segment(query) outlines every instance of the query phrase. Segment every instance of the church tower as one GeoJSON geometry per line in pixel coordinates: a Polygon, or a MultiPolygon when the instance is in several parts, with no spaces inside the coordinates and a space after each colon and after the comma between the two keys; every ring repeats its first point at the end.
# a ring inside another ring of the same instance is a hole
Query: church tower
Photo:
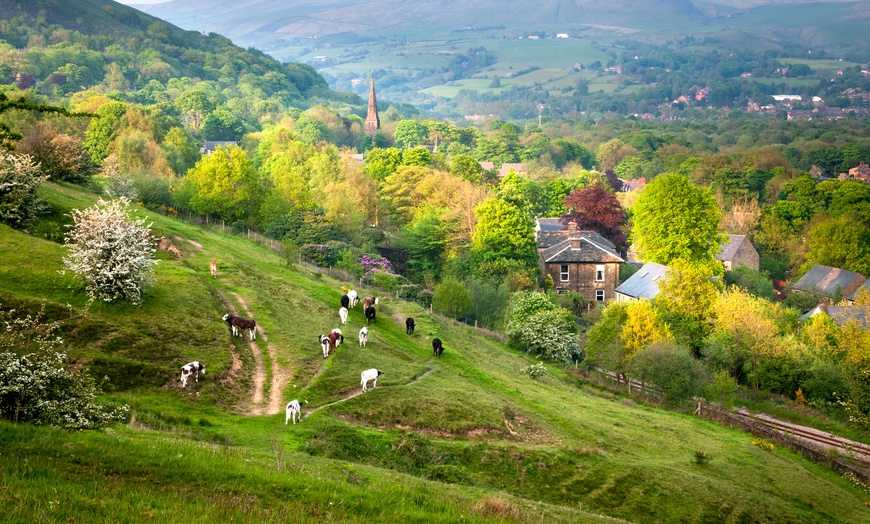
{"type": "Polygon", "coordinates": [[[376,101],[374,79],[372,74],[367,114],[364,127],[365,133],[370,136],[374,136],[380,128],[380,123],[376,101]]]}

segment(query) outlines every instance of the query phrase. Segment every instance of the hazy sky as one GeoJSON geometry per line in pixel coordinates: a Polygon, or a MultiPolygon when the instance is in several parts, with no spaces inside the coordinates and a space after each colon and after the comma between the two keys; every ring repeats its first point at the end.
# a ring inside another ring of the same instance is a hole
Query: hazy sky
{"type": "Polygon", "coordinates": [[[133,4],[154,4],[166,2],[171,0],[114,0],[119,3],[128,5],[133,4]]]}

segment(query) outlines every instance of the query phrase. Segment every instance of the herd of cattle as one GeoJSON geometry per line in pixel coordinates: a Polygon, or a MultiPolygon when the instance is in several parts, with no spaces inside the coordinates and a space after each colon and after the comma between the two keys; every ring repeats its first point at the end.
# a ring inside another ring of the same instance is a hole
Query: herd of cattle
{"type": "MultiPolygon", "coordinates": [[[[233,336],[243,336],[247,329],[251,341],[256,339],[256,321],[227,313],[221,318],[231,326],[233,336]]],[[[363,326],[359,332],[359,346],[364,348],[368,340],[369,331],[368,327],[376,320],[376,311],[375,307],[379,301],[377,297],[364,297],[362,301],[363,309],[367,322],[367,326],[363,326]]],[[[331,332],[318,337],[324,358],[328,358],[345,339],[340,328],[335,328],[331,332]]],[[[360,302],[357,292],[350,289],[346,294],[341,296],[339,314],[341,325],[346,325],[350,308],[356,307],[360,302]]],[[[197,383],[200,372],[205,376],[206,368],[197,361],[193,361],[181,367],[181,387],[186,389],[188,380],[193,375],[197,383]]],[[[372,389],[376,388],[377,379],[384,373],[380,370],[373,368],[361,372],[361,382],[362,392],[366,392],[368,388],[368,382],[372,382],[372,389]]],[[[295,399],[287,403],[285,425],[292,419],[294,424],[301,418],[301,404],[295,399]]],[[[432,339],[433,355],[440,357],[443,352],[443,344],[439,338],[432,339]]],[[[407,317],[406,322],[406,335],[412,335],[415,328],[415,321],[413,317],[407,317]]],[[[212,260],[210,269],[212,277],[216,279],[217,263],[212,260]]]]}

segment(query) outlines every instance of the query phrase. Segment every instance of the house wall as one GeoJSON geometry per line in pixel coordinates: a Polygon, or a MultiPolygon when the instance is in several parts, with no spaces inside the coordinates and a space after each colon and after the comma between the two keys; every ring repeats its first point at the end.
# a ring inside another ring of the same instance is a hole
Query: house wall
{"type": "Polygon", "coordinates": [[[545,264],[544,271],[552,277],[554,284],[554,289],[557,293],[561,291],[577,292],[590,302],[596,302],[596,290],[604,289],[604,303],[615,299],[615,288],[618,287],[619,269],[619,263],[605,263],[605,278],[603,282],[595,282],[596,267],[600,263],[578,263],[574,262],[564,263],[553,262],[545,264]],[[560,282],[561,265],[569,265],[569,282],[560,282]]]}

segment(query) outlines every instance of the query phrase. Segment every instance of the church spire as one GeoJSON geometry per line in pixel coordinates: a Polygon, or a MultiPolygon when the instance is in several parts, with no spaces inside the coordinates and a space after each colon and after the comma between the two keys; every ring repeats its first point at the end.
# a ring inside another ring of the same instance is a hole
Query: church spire
{"type": "Polygon", "coordinates": [[[371,80],[369,98],[367,115],[364,128],[366,135],[374,136],[380,128],[380,124],[375,93],[375,87],[373,75],[372,75],[371,80]]]}

